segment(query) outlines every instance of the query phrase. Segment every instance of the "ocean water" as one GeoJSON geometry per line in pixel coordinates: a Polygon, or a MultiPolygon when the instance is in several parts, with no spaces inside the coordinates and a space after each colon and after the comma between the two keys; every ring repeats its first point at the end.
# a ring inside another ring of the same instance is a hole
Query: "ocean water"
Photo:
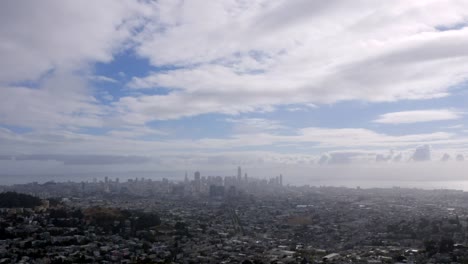
{"type": "Polygon", "coordinates": [[[314,186],[326,186],[345,187],[354,188],[358,187],[363,188],[390,188],[395,187],[410,188],[425,189],[429,190],[438,189],[443,189],[460,190],[468,192],[468,181],[430,181],[386,181],[378,180],[380,181],[358,180],[354,181],[332,180],[320,180],[316,181],[312,181],[309,185],[314,186]]]}

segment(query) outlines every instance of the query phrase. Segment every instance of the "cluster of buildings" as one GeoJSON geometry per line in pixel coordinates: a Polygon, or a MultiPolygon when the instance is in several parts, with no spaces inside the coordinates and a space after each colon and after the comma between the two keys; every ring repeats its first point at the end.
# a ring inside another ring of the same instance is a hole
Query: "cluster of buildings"
{"type": "MultiPolygon", "coordinates": [[[[162,261],[171,254],[165,245],[160,243],[151,243],[144,239],[151,231],[129,232],[124,227],[115,233],[105,233],[102,228],[86,219],[84,216],[73,214],[74,209],[66,208],[67,214],[59,217],[52,216],[49,210],[44,208],[26,209],[14,209],[0,210],[0,263],[136,263],[146,261],[162,261]]],[[[128,225],[128,229],[131,229],[130,223],[123,221],[122,226],[128,225]]]]}
{"type": "Polygon", "coordinates": [[[226,177],[218,176],[201,176],[201,174],[198,170],[194,174],[193,180],[190,180],[186,172],[184,182],[180,183],[173,187],[174,193],[182,195],[208,195],[212,197],[217,197],[221,198],[227,196],[232,197],[237,195],[240,193],[253,191],[256,189],[282,187],[283,185],[283,176],[281,175],[268,179],[263,179],[249,178],[247,173],[242,174],[242,170],[240,166],[237,169],[237,176],[224,176],[226,177]]]}
{"type": "Polygon", "coordinates": [[[283,177],[281,174],[277,176],[266,179],[260,179],[248,177],[247,173],[242,174],[242,168],[238,167],[236,176],[204,176],[198,171],[194,172],[190,178],[186,172],[184,180],[180,181],[174,181],[164,178],[158,180],[154,180],[150,178],[132,178],[122,181],[118,178],[113,179],[109,177],[105,177],[99,181],[96,177],[91,181],[83,181],[79,183],[73,182],[64,182],[59,184],[52,181],[41,184],[36,182],[28,184],[16,185],[14,189],[26,193],[30,193],[43,198],[54,196],[87,196],[96,194],[111,195],[143,195],[170,194],[182,196],[192,196],[203,197],[208,196],[220,198],[234,197],[248,193],[261,193],[271,191],[281,191],[283,186],[283,177]]]}
{"type": "Polygon", "coordinates": [[[136,263],[140,262],[157,263],[467,263],[468,257],[468,193],[448,190],[427,190],[396,188],[384,189],[373,189],[297,186],[285,186],[281,175],[267,180],[250,178],[239,168],[236,176],[220,177],[204,177],[198,172],[182,181],[135,179],[123,182],[108,179],[87,183],[37,183],[0,187],[4,191],[16,191],[35,195],[51,201],[59,199],[59,203],[50,203],[51,208],[42,207],[29,209],[19,208],[0,209],[0,263],[74,263],[81,262],[136,263]],[[109,208],[117,212],[137,211],[158,213],[161,223],[137,231],[132,223],[139,217],[116,218],[111,224],[112,228],[106,228],[90,220],[89,209],[109,208]],[[68,212],[57,221],[57,215],[50,213],[58,207],[68,212]]]}

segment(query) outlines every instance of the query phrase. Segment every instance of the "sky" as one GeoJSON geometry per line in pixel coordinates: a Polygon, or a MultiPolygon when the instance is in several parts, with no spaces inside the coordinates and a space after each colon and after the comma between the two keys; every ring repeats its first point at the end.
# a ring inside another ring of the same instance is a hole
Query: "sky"
{"type": "Polygon", "coordinates": [[[32,175],[76,175],[101,175],[143,172],[157,176],[178,175],[199,170],[204,174],[235,174],[238,165],[258,177],[274,176],[280,172],[304,183],[325,177],[400,178],[444,180],[464,177],[468,154],[468,2],[453,0],[412,1],[338,0],[323,1],[297,0],[222,0],[90,1],[47,0],[41,1],[4,0],[0,4],[0,176],[29,180],[32,175]]]}

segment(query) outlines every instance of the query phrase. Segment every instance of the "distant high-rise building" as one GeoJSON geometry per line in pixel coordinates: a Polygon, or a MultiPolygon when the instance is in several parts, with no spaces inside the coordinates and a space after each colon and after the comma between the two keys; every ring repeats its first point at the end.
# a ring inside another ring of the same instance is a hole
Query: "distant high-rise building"
{"type": "Polygon", "coordinates": [[[248,180],[248,176],[246,172],[244,176],[244,180],[247,184],[248,180]]]}
{"type": "Polygon", "coordinates": [[[279,183],[282,187],[283,183],[283,178],[282,174],[280,174],[279,179],[279,183]]]}
{"type": "Polygon", "coordinates": [[[185,172],[185,177],[184,182],[187,184],[189,182],[187,172],[185,172]]]}
{"type": "Polygon", "coordinates": [[[242,171],[240,166],[238,167],[237,178],[238,182],[241,182],[242,180],[242,171]]]}
{"type": "Polygon", "coordinates": [[[200,174],[201,175],[199,171],[196,171],[194,174],[194,183],[195,191],[198,192],[200,191],[201,183],[201,178],[200,174]]]}
{"type": "Polygon", "coordinates": [[[230,186],[228,190],[227,189],[227,194],[229,197],[233,197],[237,195],[237,191],[235,186],[230,186]]]}
{"type": "Polygon", "coordinates": [[[172,186],[172,194],[183,196],[185,191],[185,185],[176,185],[172,186]]]}
{"type": "Polygon", "coordinates": [[[224,196],[225,189],[224,186],[221,186],[211,185],[209,189],[209,193],[210,197],[220,197],[224,196]]]}

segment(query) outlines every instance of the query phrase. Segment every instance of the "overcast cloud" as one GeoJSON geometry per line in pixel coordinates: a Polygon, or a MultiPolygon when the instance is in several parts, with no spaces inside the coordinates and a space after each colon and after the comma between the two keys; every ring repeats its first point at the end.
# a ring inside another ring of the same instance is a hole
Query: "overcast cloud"
{"type": "Polygon", "coordinates": [[[65,1],[53,0],[39,1],[7,0],[0,3],[0,157],[4,172],[19,174],[65,172],[67,167],[88,172],[110,170],[112,166],[151,171],[174,171],[182,168],[224,171],[239,164],[276,173],[280,167],[326,168],[374,166],[404,167],[416,163],[444,164],[444,171],[464,163],[468,152],[468,135],[463,125],[467,121],[468,33],[468,1],[405,1],[336,0],[328,1],[291,0],[157,1],[65,1]],[[35,170],[22,165],[28,162],[35,170]]]}

